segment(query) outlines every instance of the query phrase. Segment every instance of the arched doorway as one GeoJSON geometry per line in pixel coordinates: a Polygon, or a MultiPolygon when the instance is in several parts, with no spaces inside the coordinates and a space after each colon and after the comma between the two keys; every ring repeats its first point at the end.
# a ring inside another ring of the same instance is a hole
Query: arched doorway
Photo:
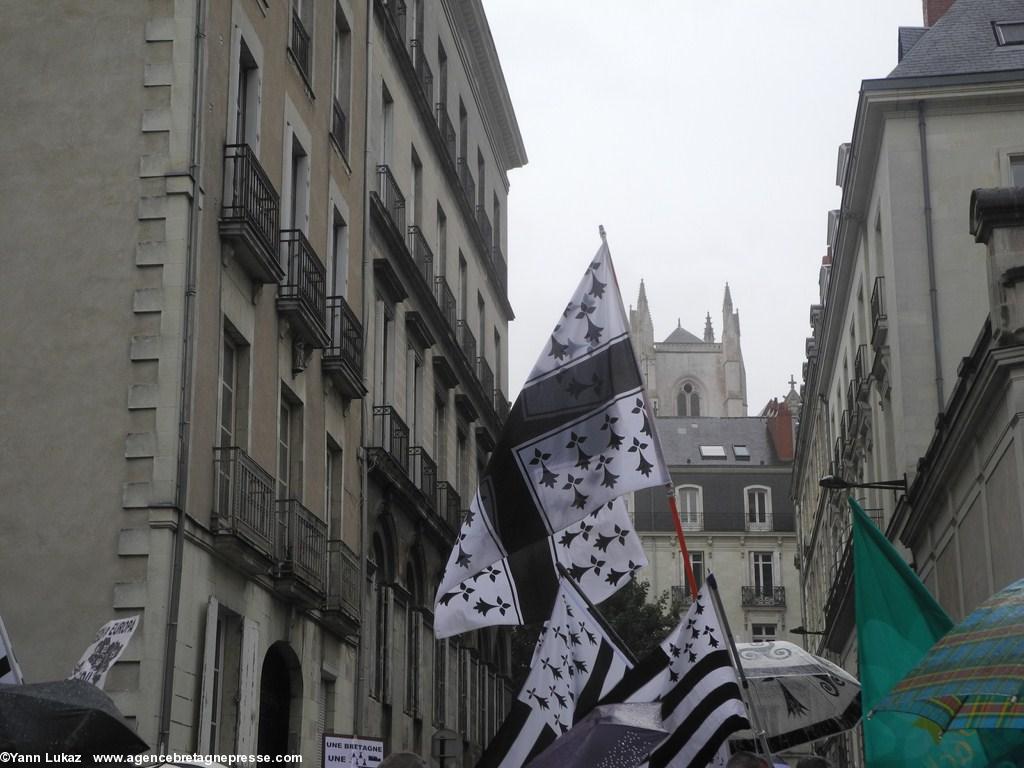
{"type": "Polygon", "coordinates": [[[257,750],[259,755],[281,756],[295,752],[293,734],[297,735],[297,725],[300,720],[301,677],[299,662],[291,648],[285,642],[278,642],[271,645],[265,656],[261,673],[259,719],[257,743],[257,750]]]}

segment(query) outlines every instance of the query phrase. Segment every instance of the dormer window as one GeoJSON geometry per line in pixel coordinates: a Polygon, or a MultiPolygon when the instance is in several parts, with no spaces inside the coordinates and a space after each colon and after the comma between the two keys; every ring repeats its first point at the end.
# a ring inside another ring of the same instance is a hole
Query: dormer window
{"type": "Polygon", "coordinates": [[[1015,21],[1011,22],[993,22],[993,29],[999,46],[1003,46],[1020,45],[1024,44],[1024,21],[1015,21]]]}

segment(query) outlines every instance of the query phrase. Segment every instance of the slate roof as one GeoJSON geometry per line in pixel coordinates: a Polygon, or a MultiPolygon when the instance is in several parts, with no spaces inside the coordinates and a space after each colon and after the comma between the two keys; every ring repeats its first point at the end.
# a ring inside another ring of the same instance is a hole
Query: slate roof
{"type": "Polygon", "coordinates": [[[898,61],[902,61],[905,56],[928,30],[928,27],[900,27],[898,31],[898,61]]]}
{"type": "Polygon", "coordinates": [[[732,466],[736,467],[785,466],[790,463],[780,461],[776,455],[768,433],[766,417],[657,417],[656,424],[668,467],[683,466],[732,466]],[[703,459],[700,452],[700,445],[722,446],[727,454],[725,459],[703,459]],[[736,445],[746,445],[750,453],[750,460],[737,460],[732,449],[736,445]]]}
{"type": "Polygon", "coordinates": [[[687,344],[694,343],[704,343],[702,339],[679,326],[661,343],[687,344]]]}
{"type": "MultiPolygon", "coordinates": [[[[1002,71],[1024,70],[1024,45],[998,46],[992,22],[1024,21],[1024,0],[958,0],[937,22],[914,42],[896,68],[890,73],[889,78],[927,77],[1002,71]]],[[[911,27],[906,33],[902,29],[900,43],[909,42],[914,31],[911,27]]]]}

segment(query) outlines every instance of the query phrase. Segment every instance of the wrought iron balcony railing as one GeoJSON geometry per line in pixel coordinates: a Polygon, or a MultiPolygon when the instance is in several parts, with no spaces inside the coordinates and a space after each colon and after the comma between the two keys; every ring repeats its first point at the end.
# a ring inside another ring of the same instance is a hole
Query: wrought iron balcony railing
{"type": "Polygon", "coordinates": [[[437,503],[436,510],[453,531],[458,531],[461,524],[461,499],[454,486],[446,481],[437,482],[437,503]]]}
{"type": "Polygon", "coordinates": [[[423,447],[414,446],[409,449],[410,471],[411,479],[426,499],[432,509],[436,503],[437,471],[436,464],[423,447]]]}
{"type": "Polygon", "coordinates": [[[446,103],[437,103],[436,108],[438,127],[447,152],[450,160],[454,165],[457,161],[457,135],[455,129],[448,112],[446,103]]]}
{"type": "Polygon", "coordinates": [[[410,42],[410,51],[416,76],[422,91],[427,100],[428,104],[433,103],[433,74],[425,53],[424,47],[421,40],[413,38],[410,42]]]}
{"type": "Polygon", "coordinates": [[[221,212],[220,229],[222,235],[234,241],[248,273],[262,282],[278,282],[283,275],[278,258],[277,243],[279,228],[279,197],[251,147],[246,144],[226,145],[224,170],[225,180],[224,201],[221,212]]]}
{"type": "Polygon", "coordinates": [[[344,155],[347,156],[347,142],[348,120],[345,112],[338,100],[334,98],[332,108],[332,119],[330,135],[344,155]]]}
{"type": "Polygon", "coordinates": [[[393,25],[400,39],[404,40],[406,35],[406,29],[407,7],[404,0],[384,0],[384,6],[393,25]]]}
{"type": "Polygon", "coordinates": [[[459,345],[468,362],[471,367],[475,367],[477,352],[477,343],[475,337],[470,328],[468,321],[464,319],[457,320],[456,334],[459,345]]]}
{"type": "Polygon", "coordinates": [[[427,286],[431,286],[433,282],[433,266],[434,256],[419,226],[409,226],[408,231],[408,244],[418,271],[427,286]]]}
{"type": "Polygon", "coordinates": [[[373,406],[373,432],[374,446],[384,450],[388,455],[402,470],[405,474],[409,474],[409,429],[392,406],[373,406]]]}
{"type": "Polygon", "coordinates": [[[473,208],[476,203],[476,183],[469,165],[467,157],[458,157],[457,163],[458,173],[465,197],[470,207],[473,208]]]}
{"type": "Polygon", "coordinates": [[[215,448],[215,474],[217,485],[214,513],[215,530],[219,534],[225,533],[232,534],[266,557],[271,559],[275,554],[276,529],[275,500],[275,483],[273,477],[261,467],[239,447],[215,448]]]}
{"type": "Polygon", "coordinates": [[[741,601],[743,607],[782,608],[786,607],[785,587],[779,586],[741,586],[741,601]]]}
{"type": "Polygon", "coordinates": [[[857,397],[860,399],[866,399],[869,385],[869,379],[871,374],[870,361],[868,355],[868,347],[865,343],[858,346],[854,361],[854,377],[857,383],[857,397]]]}
{"type": "Polygon", "coordinates": [[[454,295],[444,275],[436,275],[434,278],[434,296],[438,306],[445,318],[451,331],[456,333],[457,323],[457,303],[454,295]]]}
{"type": "Polygon", "coordinates": [[[350,548],[341,540],[327,540],[329,566],[326,604],[328,609],[342,609],[357,619],[360,615],[359,582],[359,560],[350,548]]]}
{"type": "Polygon", "coordinates": [[[693,603],[693,597],[687,585],[671,585],[671,602],[676,605],[684,608],[693,603]]]}
{"type": "Polygon", "coordinates": [[[378,196],[399,232],[405,232],[405,216],[406,210],[405,199],[388,165],[377,165],[378,177],[378,196]]]}
{"type": "Polygon", "coordinates": [[[872,327],[871,344],[877,350],[885,344],[888,326],[885,302],[885,281],[884,276],[879,276],[875,279],[870,301],[872,327]]]}
{"type": "Polygon", "coordinates": [[[361,397],[364,392],[362,381],[363,355],[363,329],[359,319],[343,297],[339,296],[327,297],[327,326],[330,339],[322,354],[322,367],[327,374],[342,374],[343,393],[351,398],[361,397]]]}
{"type": "Polygon", "coordinates": [[[292,33],[289,48],[305,80],[309,83],[311,69],[310,65],[311,55],[310,36],[297,12],[292,12],[292,33]]]}
{"type": "Polygon", "coordinates": [[[493,229],[484,205],[476,205],[476,218],[479,231],[487,249],[488,249],[488,254],[493,245],[493,229]]]}
{"type": "Polygon", "coordinates": [[[293,229],[281,231],[282,256],[287,268],[286,276],[278,295],[277,304],[282,313],[289,315],[294,328],[309,345],[321,347],[328,343],[326,324],[326,269],[301,230],[293,229]]]}
{"type": "Polygon", "coordinates": [[[278,524],[279,528],[278,544],[279,548],[278,561],[280,574],[294,576],[315,592],[324,593],[326,585],[327,561],[327,525],[297,500],[290,498],[277,501],[278,524]]]}
{"type": "Polygon", "coordinates": [[[486,395],[493,396],[494,388],[494,375],[491,368],[483,356],[476,357],[476,374],[481,387],[486,395]]]}

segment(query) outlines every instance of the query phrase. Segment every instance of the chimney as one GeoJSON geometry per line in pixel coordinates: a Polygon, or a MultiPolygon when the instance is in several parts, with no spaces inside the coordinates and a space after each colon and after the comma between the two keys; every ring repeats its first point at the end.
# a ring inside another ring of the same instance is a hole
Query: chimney
{"type": "Polygon", "coordinates": [[[792,461],[794,457],[794,428],[792,415],[786,403],[773,399],[765,410],[769,435],[777,456],[782,461],[792,461]]]}
{"type": "Polygon", "coordinates": [[[956,0],[923,0],[923,12],[924,26],[929,27],[933,26],[949,9],[956,0]]]}
{"type": "Polygon", "coordinates": [[[972,192],[970,206],[970,230],[977,242],[987,245],[987,265],[990,319],[993,339],[999,347],[1024,343],[1024,187],[976,189],[972,192]]]}

